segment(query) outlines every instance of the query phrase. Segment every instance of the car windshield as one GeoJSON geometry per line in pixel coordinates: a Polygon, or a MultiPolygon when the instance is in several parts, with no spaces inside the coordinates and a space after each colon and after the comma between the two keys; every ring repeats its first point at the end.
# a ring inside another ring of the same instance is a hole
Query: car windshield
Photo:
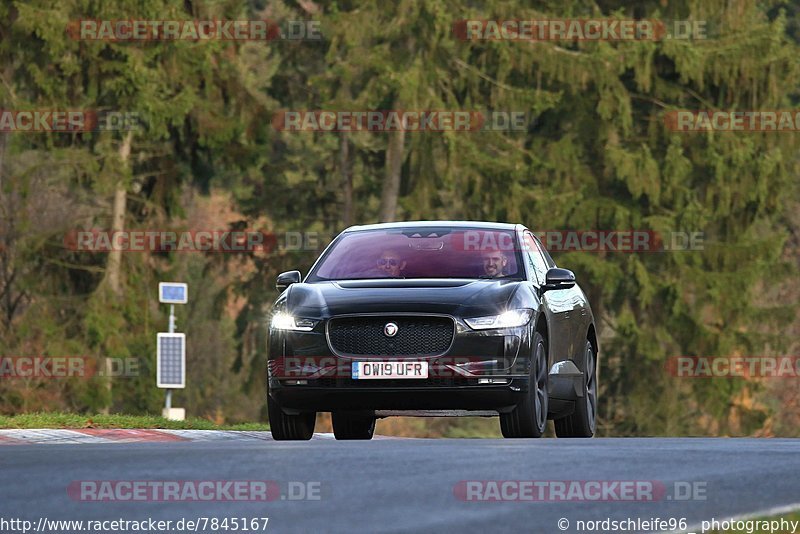
{"type": "Polygon", "coordinates": [[[515,232],[511,230],[497,230],[462,228],[417,228],[370,230],[347,233],[340,237],[325,254],[309,277],[308,281],[395,278],[504,278],[519,279],[524,277],[519,256],[515,232]]]}

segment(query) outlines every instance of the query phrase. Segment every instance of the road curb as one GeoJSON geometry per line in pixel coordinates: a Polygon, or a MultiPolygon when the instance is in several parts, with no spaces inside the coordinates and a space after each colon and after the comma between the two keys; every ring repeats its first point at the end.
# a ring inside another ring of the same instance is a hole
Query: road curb
{"type": "MultiPolygon", "coordinates": [[[[236,431],[202,430],[139,429],[0,429],[0,445],[61,444],[82,444],[145,443],[149,442],[170,443],[229,441],[273,441],[270,431],[236,431]]],[[[314,433],[314,439],[328,440],[335,439],[331,433],[314,433]]]]}

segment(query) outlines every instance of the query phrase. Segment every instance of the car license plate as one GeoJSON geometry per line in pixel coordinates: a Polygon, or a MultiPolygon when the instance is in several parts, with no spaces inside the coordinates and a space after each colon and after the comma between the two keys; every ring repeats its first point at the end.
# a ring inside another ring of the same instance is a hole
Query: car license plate
{"type": "Polygon", "coordinates": [[[386,361],[352,362],[352,379],[428,379],[428,362],[386,361]]]}

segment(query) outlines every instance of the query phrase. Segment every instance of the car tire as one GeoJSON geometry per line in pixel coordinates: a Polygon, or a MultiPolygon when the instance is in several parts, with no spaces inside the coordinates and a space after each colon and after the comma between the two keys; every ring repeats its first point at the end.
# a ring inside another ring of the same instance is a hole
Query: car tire
{"type": "Polygon", "coordinates": [[[548,402],[548,359],[547,343],[539,331],[534,333],[530,372],[530,384],[525,398],[509,413],[500,415],[500,423],[502,435],[506,438],[539,438],[544,434],[547,422],[548,402]]]}
{"type": "Polygon", "coordinates": [[[332,412],[332,423],[334,435],[337,440],[370,440],[373,436],[376,424],[376,418],[373,416],[358,415],[342,412],[332,412]]]}
{"type": "Polygon", "coordinates": [[[593,345],[587,339],[582,358],[577,363],[584,377],[583,397],[576,399],[574,412],[566,417],[554,421],[556,435],[560,438],[592,438],[596,429],[597,403],[596,358],[593,345]]]}
{"type": "Polygon", "coordinates": [[[309,412],[292,415],[286,414],[275,400],[270,397],[267,403],[270,428],[273,439],[282,441],[287,440],[310,440],[313,435],[314,431],[316,416],[316,412],[309,412]]]}

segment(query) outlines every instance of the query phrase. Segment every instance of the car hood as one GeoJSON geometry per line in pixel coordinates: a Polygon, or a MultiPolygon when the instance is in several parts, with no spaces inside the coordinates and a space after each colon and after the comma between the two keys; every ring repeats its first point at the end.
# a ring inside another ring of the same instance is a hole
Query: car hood
{"type": "Polygon", "coordinates": [[[367,313],[390,313],[394,312],[447,314],[459,317],[467,317],[496,314],[505,310],[521,282],[513,280],[431,279],[422,280],[390,279],[375,280],[358,280],[331,282],[301,283],[291,285],[278,300],[278,304],[285,303],[286,311],[298,316],[324,318],[337,315],[367,313]]]}

